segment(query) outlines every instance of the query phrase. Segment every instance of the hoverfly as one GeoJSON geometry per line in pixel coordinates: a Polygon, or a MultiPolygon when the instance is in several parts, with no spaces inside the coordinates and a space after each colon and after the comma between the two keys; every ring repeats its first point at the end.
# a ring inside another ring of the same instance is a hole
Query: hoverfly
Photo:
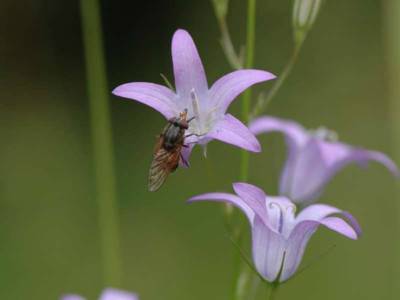
{"type": "MultiPolygon", "coordinates": [[[[181,149],[188,146],[184,144],[185,136],[185,132],[189,126],[189,122],[195,118],[193,117],[187,120],[187,109],[180,113],[179,117],[169,119],[167,124],[159,136],[155,146],[152,163],[150,167],[148,183],[148,191],[157,191],[165,181],[169,174],[175,171],[177,168],[181,159],[183,164],[187,165],[187,163],[181,155],[181,149]]],[[[187,137],[193,134],[186,136],[187,137]]]]}

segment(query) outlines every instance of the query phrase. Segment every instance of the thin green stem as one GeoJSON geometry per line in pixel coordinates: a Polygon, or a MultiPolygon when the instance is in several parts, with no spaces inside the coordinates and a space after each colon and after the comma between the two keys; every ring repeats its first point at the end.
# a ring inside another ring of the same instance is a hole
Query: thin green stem
{"type": "Polygon", "coordinates": [[[257,292],[259,287],[262,282],[262,281],[258,275],[259,274],[254,274],[253,273],[251,286],[248,299],[251,300],[255,300],[257,295],[257,292]]]}
{"type": "Polygon", "coordinates": [[[105,62],[104,58],[100,11],[98,0],[81,0],[80,3],[86,66],[88,93],[90,106],[91,122],[91,129],[94,159],[95,179],[95,196],[98,203],[99,217],[99,222],[105,286],[112,286],[117,287],[121,285],[121,270],[118,217],[113,152],[110,115],[108,97],[109,91],[107,85],[105,62]]]}
{"type": "MultiPolygon", "coordinates": [[[[399,33],[400,23],[400,1],[396,0],[383,1],[383,8],[384,15],[382,19],[384,22],[384,27],[386,51],[386,60],[387,76],[386,80],[388,85],[389,107],[390,105],[389,113],[391,114],[393,138],[393,153],[395,161],[400,161],[400,84],[400,37],[399,33]]],[[[396,257],[393,269],[394,273],[392,287],[393,285],[394,290],[392,294],[396,295],[400,294],[400,287],[397,283],[400,279],[400,239],[395,239],[396,257]]],[[[397,181],[396,188],[396,198],[399,199],[400,195],[400,185],[397,181]]],[[[400,219],[398,216],[396,229],[397,237],[400,233],[400,219]]],[[[397,210],[397,215],[400,216],[400,206],[396,200],[397,210]]]]}
{"type": "MultiPolygon", "coordinates": [[[[246,51],[245,68],[252,68],[254,61],[255,35],[256,11],[256,0],[248,0],[247,25],[246,51]]],[[[251,94],[251,89],[247,89],[243,96],[242,105],[242,118],[245,123],[249,122],[250,103],[252,92],[251,94]]],[[[242,151],[241,160],[240,180],[244,181],[248,181],[249,153],[246,151],[242,151]]]]}
{"type": "Polygon", "coordinates": [[[273,86],[265,97],[260,98],[253,110],[252,115],[251,113],[251,118],[253,118],[260,114],[263,110],[264,111],[276,94],[281,87],[284,82],[287,78],[296,62],[301,48],[301,46],[296,46],[298,47],[295,47],[287,63],[282,71],[274,82],[273,86]]]}
{"type": "Polygon", "coordinates": [[[267,295],[266,300],[273,300],[277,297],[276,296],[278,290],[279,284],[273,283],[269,285],[268,286],[267,295]]]}
{"type": "MultiPolygon", "coordinates": [[[[252,68],[254,63],[255,34],[256,14],[256,0],[248,0],[247,23],[246,49],[245,66],[247,68],[252,68]]],[[[244,292],[248,283],[247,281],[250,277],[249,268],[241,262],[240,255],[236,254],[234,258],[234,269],[235,273],[234,277],[233,294],[233,298],[238,300],[243,299],[244,292]]],[[[247,151],[242,151],[241,155],[240,172],[240,180],[244,181],[248,181],[249,155],[247,151]]],[[[244,94],[242,102],[242,119],[246,124],[249,120],[250,105],[251,95],[251,91],[249,88],[244,94]]],[[[243,237],[243,221],[237,227],[238,236],[237,239],[239,247],[243,237]]]]}
{"type": "Polygon", "coordinates": [[[221,34],[221,42],[222,48],[230,66],[235,69],[239,69],[243,68],[242,58],[239,51],[239,54],[236,52],[232,42],[227,23],[225,18],[218,18],[218,23],[220,28],[221,34]]]}

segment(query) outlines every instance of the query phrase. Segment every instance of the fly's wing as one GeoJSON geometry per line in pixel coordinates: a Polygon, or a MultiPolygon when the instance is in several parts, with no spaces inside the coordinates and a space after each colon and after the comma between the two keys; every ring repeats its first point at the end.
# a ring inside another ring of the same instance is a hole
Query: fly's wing
{"type": "Polygon", "coordinates": [[[181,147],[177,147],[172,150],[166,150],[162,148],[157,149],[154,155],[153,160],[151,164],[149,174],[148,187],[149,191],[154,191],[158,190],[165,181],[169,174],[174,171],[178,166],[180,155],[181,147]]]}

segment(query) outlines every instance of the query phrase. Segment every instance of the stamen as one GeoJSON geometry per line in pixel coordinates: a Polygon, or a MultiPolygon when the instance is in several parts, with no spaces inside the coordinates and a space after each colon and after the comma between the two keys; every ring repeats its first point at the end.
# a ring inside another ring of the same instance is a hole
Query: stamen
{"type": "Polygon", "coordinates": [[[283,223],[283,213],[284,211],[280,204],[275,202],[269,202],[271,203],[269,205],[272,210],[275,205],[278,208],[279,212],[278,228],[278,232],[281,233],[282,233],[283,223]]]}
{"type": "Polygon", "coordinates": [[[291,210],[291,213],[295,214],[296,210],[296,206],[293,204],[286,207],[284,207],[278,202],[270,202],[269,205],[270,208],[273,209],[275,205],[279,210],[279,215],[278,228],[278,232],[282,233],[283,227],[284,218],[286,213],[290,213],[291,210]]]}
{"type": "Polygon", "coordinates": [[[207,157],[207,144],[203,145],[203,155],[206,159],[207,157]]]}
{"type": "Polygon", "coordinates": [[[190,96],[191,96],[193,112],[196,122],[198,125],[199,135],[202,131],[202,129],[201,127],[202,123],[200,117],[200,111],[198,98],[196,93],[194,89],[193,88],[190,92],[190,96]]]}

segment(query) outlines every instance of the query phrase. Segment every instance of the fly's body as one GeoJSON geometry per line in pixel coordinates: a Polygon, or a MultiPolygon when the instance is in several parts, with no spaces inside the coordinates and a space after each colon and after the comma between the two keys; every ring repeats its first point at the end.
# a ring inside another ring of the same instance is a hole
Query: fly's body
{"type": "Polygon", "coordinates": [[[159,136],[155,148],[149,174],[148,188],[150,192],[158,190],[165,181],[169,174],[173,172],[177,169],[180,160],[182,159],[183,163],[188,164],[183,159],[181,153],[183,147],[185,147],[184,143],[185,139],[185,132],[189,125],[188,124],[191,120],[187,120],[187,110],[179,114],[179,117],[170,119],[163,131],[159,136]]]}

